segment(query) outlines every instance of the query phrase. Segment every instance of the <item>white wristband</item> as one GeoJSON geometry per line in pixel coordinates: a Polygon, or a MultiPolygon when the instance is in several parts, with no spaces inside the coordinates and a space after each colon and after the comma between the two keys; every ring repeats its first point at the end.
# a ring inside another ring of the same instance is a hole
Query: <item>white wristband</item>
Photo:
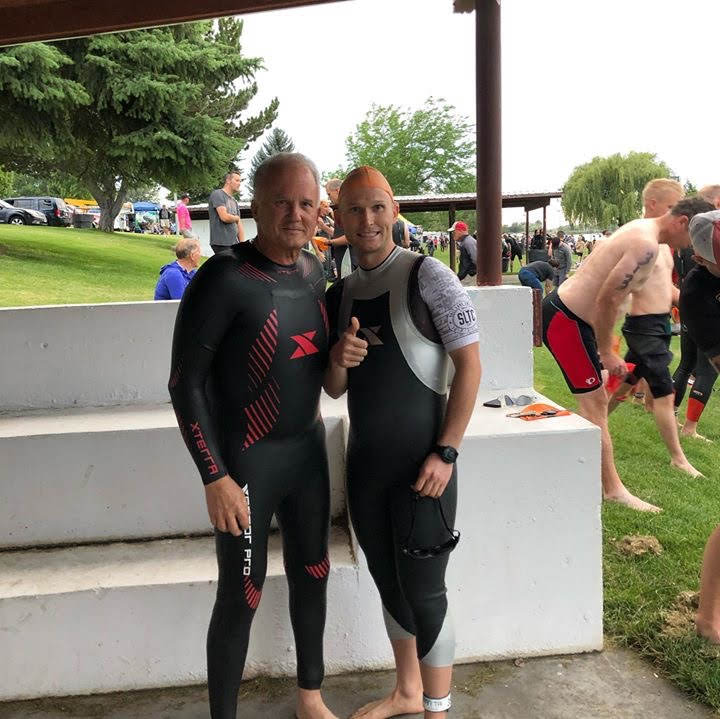
{"type": "Polygon", "coordinates": [[[442,712],[450,710],[452,705],[451,698],[451,694],[449,694],[443,698],[430,698],[423,694],[423,704],[425,711],[434,712],[442,712]]]}

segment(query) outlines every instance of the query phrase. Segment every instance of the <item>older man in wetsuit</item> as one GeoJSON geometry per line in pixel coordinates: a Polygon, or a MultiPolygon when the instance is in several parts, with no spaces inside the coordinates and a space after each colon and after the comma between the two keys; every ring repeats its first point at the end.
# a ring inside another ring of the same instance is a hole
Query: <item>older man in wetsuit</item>
{"type": "Polygon", "coordinates": [[[455,459],[474,406],[481,373],[475,311],[466,291],[452,271],[434,258],[420,256],[393,243],[392,228],[399,210],[388,181],[373,167],[360,167],[349,174],[340,189],[339,210],[347,237],[357,253],[359,268],[327,291],[331,352],[324,387],[335,398],[347,391],[350,420],[347,465],[348,503],[354,529],[382,599],[385,621],[396,660],[397,682],[393,695],[357,710],[354,718],[379,719],[425,711],[425,718],[448,716],[455,638],[449,612],[444,579],[449,553],[458,541],[453,528],[457,487],[455,459]],[[448,354],[456,369],[449,398],[446,402],[448,354]]]}
{"type": "Polygon", "coordinates": [[[207,638],[208,681],[211,719],[234,719],[249,640],[250,625],[261,598],[267,567],[267,545],[271,519],[275,514],[281,529],[298,668],[297,719],[336,719],[324,704],[319,691],[324,676],[323,645],[328,571],[329,486],[324,427],[319,415],[319,397],[327,359],[327,318],[324,298],[325,280],[319,261],[303,248],[314,234],[319,212],[319,180],[316,166],[301,154],[280,153],[266,160],[256,171],[252,209],[259,233],[253,242],[239,243],[209,259],[199,270],[181,301],[176,321],[169,388],[179,427],[204,483],[208,511],[215,530],[219,573],[217,595],[207,638]]]}
{"type": "MultiPolygon", "coordinates": [[[[672,465],[694,477],[701,475],[689,462],[680,444],[674,410],[674,390],[672,377],[669,368],[673,355],[669,348],[671,338],[670,309],[679,302],[679,291],[674,285],[672,279],[674,263],[672,250],[665,244],[659,246],[658,257],[645,283],[632,291],[630,307],[622,330],[629,349],[624,359],[636,366],[610,400],[609,411],[613,411],[622,397],[641,379],[645,379],[653,399],[652,408],[657,426],[670,454],[672,465]]],[[[670,179],[660,178],[649,181],[642,192],[644,217],[651,219],[661,217],[685,196],[681,183],[670,179]]]]}
{"type": "Polygon", "coordinates": [[[671,249],[689,246],[688,224],[694,215],[713,208],[702,199],[691,198],[680,201],[667,213],[658,218],[635,220],[618,229],[613,235],[598,245],[577,271],[557,291],[546,297],[543,303],[543,339],[559,365],[571,392],[577,396],[579,413],[601,429],[602,445],[601,471],[603,495],[606,500],[620,503],[640,511],[658,512],[659,508],[636,497],[624,486],[616,470],[607,419],[608,399],[603,385],[602,372],[603,367],[612,375],[623,377],[627,375],[627,365],[613,348],[613,328],[619,311],[628,294],[639,290],[650,276],[659,254],[661,245],[668,245],[671,249]]]}

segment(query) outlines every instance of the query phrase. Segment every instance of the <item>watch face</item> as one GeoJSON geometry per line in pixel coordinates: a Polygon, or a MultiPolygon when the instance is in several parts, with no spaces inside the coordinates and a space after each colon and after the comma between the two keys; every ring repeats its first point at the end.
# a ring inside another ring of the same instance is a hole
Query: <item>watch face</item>
{"type": "Polygon", "coordinates": [[[450,463],[454,463],[459,453],[453,448],[449,446],[441,447],[440,455],[444,462],[450,463]]]}

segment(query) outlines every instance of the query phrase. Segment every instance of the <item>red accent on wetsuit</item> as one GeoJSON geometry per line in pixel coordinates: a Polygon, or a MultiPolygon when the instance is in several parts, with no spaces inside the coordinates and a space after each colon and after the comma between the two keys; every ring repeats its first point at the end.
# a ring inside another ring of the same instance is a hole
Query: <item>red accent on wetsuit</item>
{"type": "Polygon", "coordinates": [[[259,605],[262,593],[262,590],[256,588],[251,579],[247,575],[244,579],[244,587],[246,600],[250,609],[255,610],[259,605]]]}
{"type": "Polygon", "coordinates": [[[312,341],[317,333],[316,331],[309,331],[298,335],[294,335],[290,338],[298,344],[298,346],[289,359],[295,359],[317,353],[319,350],[312,342],[312,341]]]}
{"type": "Polygon", "coordinates": [[[321,562],[313,565],[306,565],[305,569],[309,575],[316,579],[323,579],[328,575],[330,567],[330,561],[328,556],[321,562]]]}
{"type": "Polygon", "coordinates": [[[277,310],[273,309],[265,323],[260,333],[253,344],[248,354],[248,376],[252,385],[256,388],[260,386],[271,366],[277,345],[278,327],[277,310]]]}
{"type": "Polygon", "coordinates": [[[698,422],[705,408],[705,404],[694,398],[689,398],[686,413],[686,417],[688,421],[698,422]]]}
{"type": "Polygon", "coordinates": [[[547,339],[556,360],[575,388],[587,388],[601,385],[601,379],[588,355],[577,323],[559,310],[553,317],[547,331],[547,339]]]}

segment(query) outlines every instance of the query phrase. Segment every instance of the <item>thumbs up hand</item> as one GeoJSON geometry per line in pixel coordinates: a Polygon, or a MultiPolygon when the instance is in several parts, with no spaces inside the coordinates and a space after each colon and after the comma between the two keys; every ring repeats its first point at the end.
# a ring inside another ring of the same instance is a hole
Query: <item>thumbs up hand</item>
{"type": "Polygon", "coordinates": [[[330,359],[331,363],[346,369],[357,367],[364,359],[367,354],[368,343],[364,340],[356,336],[360,328],[360,324],[357,318],[353,316],[348,327],[339,340],[333,347],[330,352],[330,359]]]}

